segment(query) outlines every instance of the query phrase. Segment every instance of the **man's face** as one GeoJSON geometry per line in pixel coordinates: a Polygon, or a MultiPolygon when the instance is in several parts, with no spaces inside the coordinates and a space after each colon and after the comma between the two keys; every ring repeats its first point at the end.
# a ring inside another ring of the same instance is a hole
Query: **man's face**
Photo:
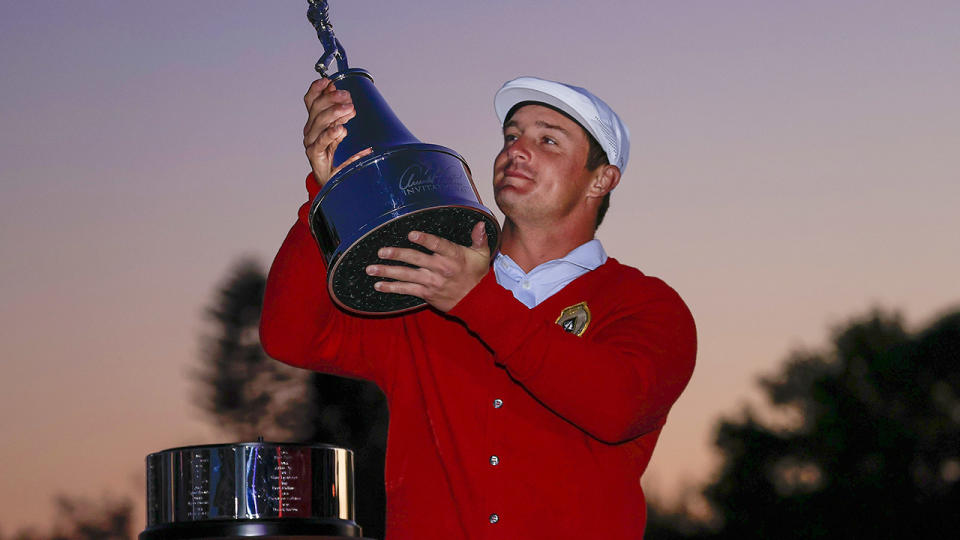
{"type": "Polygon", "coordinates": [[[495,160],[493,184],[496,203],[506,216],[516,221],[522,219],[539,223],[547,223],[564,218],[584,204],[592,175],[586,168],[589,145],[588,137],[581,126],[562,114],[548,107],[533,104],[520,107],[504,125],[504,145],[495,160]]]}

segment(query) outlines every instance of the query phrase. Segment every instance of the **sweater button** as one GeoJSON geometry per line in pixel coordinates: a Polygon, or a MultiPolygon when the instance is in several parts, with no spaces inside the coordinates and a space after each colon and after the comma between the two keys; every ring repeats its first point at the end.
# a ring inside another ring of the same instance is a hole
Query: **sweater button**
{"type": "Polygon", "coordinates": [[[504,402],[500,399],[495,399],[493,402],[493,407],[498,409],[502,407],[503,403],[504,402]]]}
{"type": "Polygon", "coordinates": [[[499,457],[495,455],[492,455],[489,460],[489,461],[492,466],[497,466],[499,463],[499,457]]]}
{"type": "Polygon", "coordinates": [[[499,520],[499,516],[495,513],[492,514],[491,513],[489,517],[489,521],[492,525],[493,524],[497,523],[499,520]]]}

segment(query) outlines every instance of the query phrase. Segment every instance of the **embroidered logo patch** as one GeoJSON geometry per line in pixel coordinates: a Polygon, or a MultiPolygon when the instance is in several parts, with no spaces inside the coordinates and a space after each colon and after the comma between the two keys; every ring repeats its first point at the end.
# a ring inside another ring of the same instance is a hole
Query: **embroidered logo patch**
{"type": "Polygon", "coordinates": [[[575,305],[564,308],[555,323],[559,325],[567,332],[578,336],[582,336],[591,321],[591,314],[586,302],[582,302],[575,305]]]}

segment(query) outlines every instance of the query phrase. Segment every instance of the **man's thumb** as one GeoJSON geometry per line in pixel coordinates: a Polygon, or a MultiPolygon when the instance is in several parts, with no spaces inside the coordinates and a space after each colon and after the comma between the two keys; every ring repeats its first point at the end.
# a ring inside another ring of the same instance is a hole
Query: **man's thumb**
{"type": "Polygon", "coordinates": [[[490,253],[484,221],[478,221],[472,230],[471,235],[472,244],[471,248],[474,250],[484,254],[489,257],[490,253]]]}

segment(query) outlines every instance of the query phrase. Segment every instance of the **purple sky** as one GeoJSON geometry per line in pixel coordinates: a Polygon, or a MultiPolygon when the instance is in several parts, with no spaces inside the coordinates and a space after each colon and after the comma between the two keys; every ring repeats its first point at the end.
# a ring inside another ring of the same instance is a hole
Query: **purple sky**
{"type": "MultiPolygon", "coordinates": [[[[599,236],[610,255],[666,280],[687,300],[699,324],[700,350],[695,378],[675,408],[646,478],[651,493],[669,497],[708,477],[714,460],[709,446],[716,418],[757,400],[756,377],[773,372],[791,349],[823,345],[830,327],[877,305],[898,308],[917,326],[960,303],[960,106],[960,4],[954,1],[729,2],[498,0],[479,2],[330,0],[332,20],[354,67],[365,67],[406,126],[423,141],[446,145],[465,155],[484,200],[491,203],[491,164],[501,140],[491,98],[502,82],[519,75],[537,75],[588,87],[618,110],[633,134],[631,160],[599,236]]],[[[0,405],[0,533],[31,524],[46,529],[55,493],[95,496],[108,492],[142,498],[144,455],[178,445],[228,441],[202,421],[191,403],[190,371],[197,365],[204,307],[234,261],[247,254],[269,263],[303,199],[302,100],[321,48],[305,16],[306,1],[4,2],[0,7],[0,405]]]]}

